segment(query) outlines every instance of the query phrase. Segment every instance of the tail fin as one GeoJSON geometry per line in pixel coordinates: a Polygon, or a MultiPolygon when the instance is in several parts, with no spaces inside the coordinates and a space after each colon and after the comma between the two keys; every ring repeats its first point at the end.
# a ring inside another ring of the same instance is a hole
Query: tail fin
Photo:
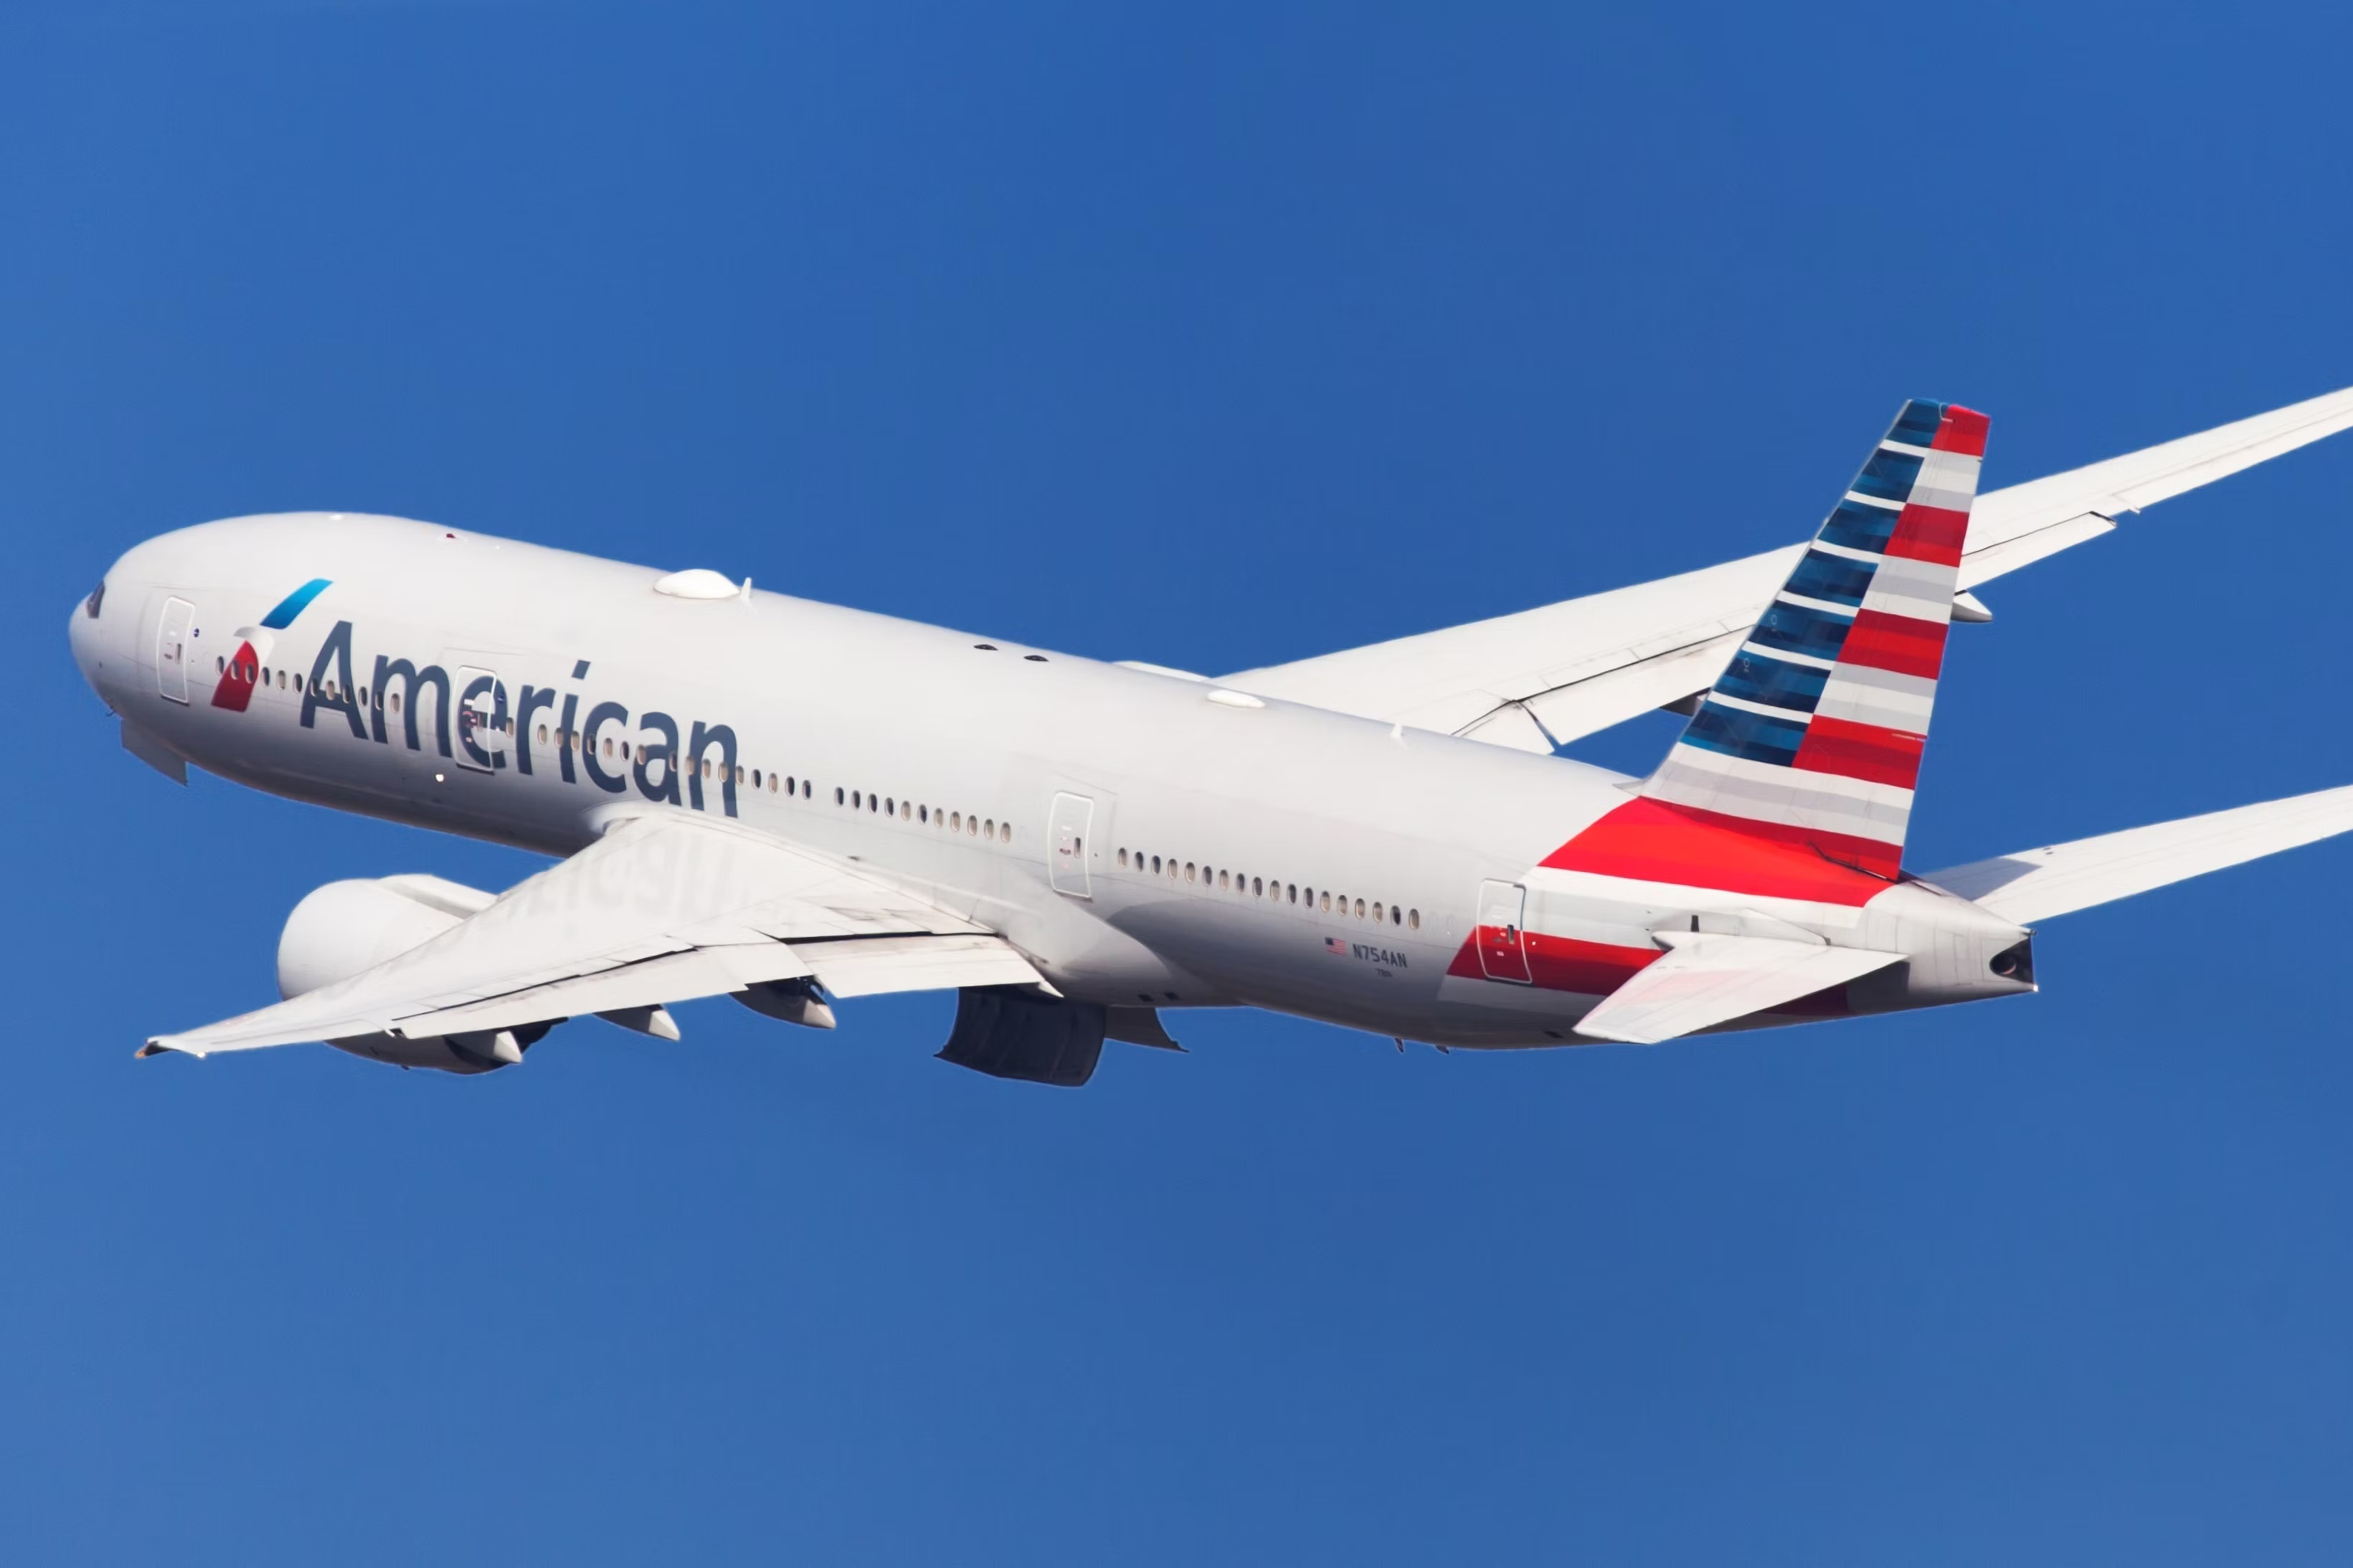
{"type": "Polygon", "coordinates": [[[1987,416],[1951,404],[1908,402],[1641,795],[1757,835],[1801,844],[1883,879],[1897,875],[1989,424],[1987,416]]]}

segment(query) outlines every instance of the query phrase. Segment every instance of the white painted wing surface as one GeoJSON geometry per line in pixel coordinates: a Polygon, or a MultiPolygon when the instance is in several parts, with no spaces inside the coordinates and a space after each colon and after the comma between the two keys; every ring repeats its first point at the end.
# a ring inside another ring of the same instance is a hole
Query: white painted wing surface
{"type": "Polygon", "coordinates": [[[2021,926],[2120,899],[2353,830],[2353,785],[2342,787],[2021,852],[1934,873],[1925,879],[1971,900],[2021,926]]]}
{"type": "MultiPolygon", "coordinates": [[[[1222,684],[1265,696],[1541,752],[1709,688],[1785,580],[1802,546],[1794,546],[1704,569],[1506,616],[1222,678],[1222,684]]],[[[1958,580],[1964,591],[2113,530],[2115,519],[2353,426],[2352,388],[2099,463],[1980,495],[1975,503],[1958,580]]]]}
{"type": "Polygon", "coordinates": [[[1960,588],[1969,588],[2112,529],[2114,519],[2229,476],[2353,426],[2353,389],[2346,389],[2136,452],[1984,495],[1974,509],[1960,573],[1960,588]]]}
{"type": "Polygon", "coordinates": [[[1626,1043],[1653,1044],[1759,1013],[1899,963],[1902,954],[1778,939],[1705,933],[1667,932],[1658,938],[1672,948],[1608,996],[1576,1026],[1577,1034],[1626,1043]]]}
{"type": "Polygon", "coordinates": [[[395,1031],[411,1038],[505,1028],[544,1020],[726,994],[760,981],[812,975],[851,994],[944,985],[1036,983],[1041,977],[1016,951],[981,926],[818,853],[723,821],[662,811],[628,817],[572,858],[527,879],[441,935],[337,984],[201,1029],[154,1037],[148,1048],[200,1054],[395,1031]]]}

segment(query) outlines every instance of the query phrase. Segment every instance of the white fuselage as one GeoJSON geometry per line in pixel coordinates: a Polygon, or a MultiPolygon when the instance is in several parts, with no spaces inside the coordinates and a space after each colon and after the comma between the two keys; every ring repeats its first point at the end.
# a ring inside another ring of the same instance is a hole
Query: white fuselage
{"type": "Polygon", "coordinates": [[[670,800],[843,858],[1000,931],[1063,994],[1115,1006],[1259,1005],[1402,1037],[1482,1047],[1566,1044],[1596,993],[1483,973],[1472,939],[1482,912],[1522,888],[1527,940],[1640,951],[1687,920],[1779,922],[1923,953],[1870,1007],[1955,1000],[1987,942],[2016,940],[2013,928],[1954,916],[1972,907],[1908,884],[1851,910],[1551,873],[1540,862],[1627,797],[1632,780],[1588,765],[1226,691],[1219,687],[761,591],[704,600],[657,593],[658,571],[423,523],[359,515],[293,514],[227,520],[163,535],[129,552],[109,574],[100,615],[74,615],[73,650],[92,685],[127,723],[212,773],[281,795],[563,856],[595,837],[617,804],[670,800]],[[260,672],[239,710],[213,702],[223,670],[249,639],[260,672]],[[330,584],[279,629],[259,625],[291,592],[314,578],[330,584]],[[443,672],[448,684],[379,674],[379,660],[443,672]],[[1930,951],[1963,933],[1947,984],[1930,951]],[[470,688],[480,721],[460,721],[470,688]]]}

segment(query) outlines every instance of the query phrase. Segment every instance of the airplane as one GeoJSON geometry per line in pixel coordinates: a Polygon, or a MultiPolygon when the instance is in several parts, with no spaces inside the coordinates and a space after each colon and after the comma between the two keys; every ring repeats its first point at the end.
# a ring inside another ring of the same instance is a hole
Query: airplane
{"type": "Polygon", "coordinates": [[[703,567],[665,572],[411,520],[337,512],[244,516],[166,532],[127,552],[70,616],[71,653],[134,756],[184,784],[189,765],[280,796],[545,853],[556,863],[497,894],[418,873],[328,882],[292,910],[277,949],[278,1003],[147,1041],[137,1054],[208,1055],[317,1040],[377,1062],[471,1075],[513,1066],[559,1022],[590,1016],[676,1041],[675,1005],[723,994],[777,1021],[829,1029],[839,1002],[887,992],[956,990],[943,1059],[994,1077],[1071,1087],[1090,1080],[1106,1040],[1176,1049],[1165,1016],[1188,1008],[1250,1005],[1452,1049],[1634,1044],[2031,994],[2041,922],[2353,828],[2353,785],[1913,874],[1902,850],[1950,625],[1988,620],[1983,584],[2115,529],[2118,518],[2353,426],[2353,388],[2106,461],[1978,496],[1989,419],[1957,404],[1907,401],[1810,541],[1710,568],[1456,627],[1222,677],[1089,658],[775,594],[703,567]],[[1653,773],[1630,777],[1559,754],[1567,742],[1662,706],[1688,721],[1653,773]]]}

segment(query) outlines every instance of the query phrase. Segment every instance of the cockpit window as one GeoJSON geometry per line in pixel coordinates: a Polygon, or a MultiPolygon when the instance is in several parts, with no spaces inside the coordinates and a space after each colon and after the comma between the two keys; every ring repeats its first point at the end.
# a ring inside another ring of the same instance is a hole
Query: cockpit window
{"type": "Polygon", "coordinates": [[[85,600],[85,616],[93,620],[99,618],[106,591],[106,582],[102,579],[85,600]]]}

